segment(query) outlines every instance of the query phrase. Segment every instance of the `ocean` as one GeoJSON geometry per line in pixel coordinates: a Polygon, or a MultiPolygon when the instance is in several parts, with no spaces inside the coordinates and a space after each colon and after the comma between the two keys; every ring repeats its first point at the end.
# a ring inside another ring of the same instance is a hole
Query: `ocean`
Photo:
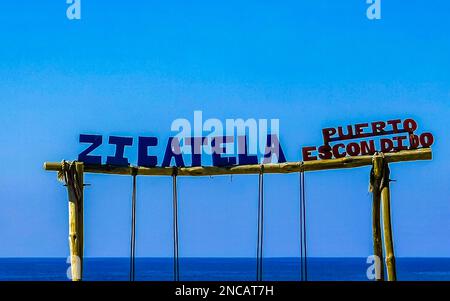
{"type": "MultiPolygon", "coordinates": [[[[252,258],[180,258],[180,281],[254,281],[256,276],[256,260],[252,258]]],[[[0,281],[68,281],[67,272],[69,266],[64,258],[1,258],[0,263],[0,281]]],[[[308,281],[368,281],[366,274],[369,266],[364,258],[308,258],[308,281]]],[[[398,280],[409,281],[450,281],[450,258],[397,258],[397,272],[398,280]]],[[[84,265],[84,281],[127,281],[129,277],[129,258],[86,258],[84,265]]],[[[173,281],[173,260],[169,258],[136,258],[136,281],[173,281]]],[[[264,280],[277,281],[300,281],[300,262],[298,258],[265,258],[263,268],[264,280]]]]}

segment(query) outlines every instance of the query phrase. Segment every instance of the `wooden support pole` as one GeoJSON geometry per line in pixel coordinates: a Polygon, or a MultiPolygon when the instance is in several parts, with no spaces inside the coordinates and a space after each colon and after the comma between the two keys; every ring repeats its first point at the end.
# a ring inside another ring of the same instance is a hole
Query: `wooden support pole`
{"type": "Polygon", "coordinates": [[[375,265],[376,281],[383,281],[384,279],[383,251],[382,248],[381,225],[380,218],[380,204],[381,196],[380,185],[383,174],[382,175],[383,170],[384,160],[383,156],[378,154],[373,157],[373,166],[371,174],[371,188],[373,197],[372,210],[372,220],[373,242],[373,250],[375,258],[375,265]]]}
{"type": "Polygon", "coordinates": [[[82,281],[83,257],[84,245],[83,206],[84,174],[84,164],[79,162],[75,162],[76,175],[75,179],[79,183],[74,183],[74,187],[69,187],[70,183],[67,183],[69,195],[69,245],[70,251],[71,271],[72,281],[82,281]],[[73,190],[77,190],[76,194],[73,190]]]}
{"type": "Polygon", "coordinates": [[[395,260],[393,240],[391,223],[390,200],[390,184],[389,173],[390,173],[388,164],[386,163],[384,167],[384,180],[381,189],[382,214],[383,216],[383,230],[384,244],[386,259],[385,257],[388,281],[396,281],[396,265],[395,260]]]}
{"type": "MultiPolygon", "coordinates": [[[[263,164],[264,174],[277,173],[283,174],[290,173],[295,173],[303,171],[313,171],[334,169],[351,168],[372,165],[372,156],[359,156],[355,157],[346,157],[337,159],[321,160],[301,162],[290,162],[275,164],[263,164]]],[[[224,167],[206,166],[177,168],[177,176],[210,176],[221,175],[244,174],[260,174],[261,164],[253,165],[241,165],[224,167]]],[[[132,175],[137,168],[137,176],[172,176],[174,170],[173,167],[151,167],[153,168],[125,166],[125,167],[105,165],[86,165],[84,171],[88,173],[113,174],[120,175],[132,175]]],[[[385,154],[385,161],[389,163],[396,162],[423,160],[430,160],[432,157],[431,149],[425,148],[426,149],[407,150],[394,153],[389,153],[385,154]]],[[[44,169],[50,171],[61,171],[61,162],[45,162],[44,169]]]]}

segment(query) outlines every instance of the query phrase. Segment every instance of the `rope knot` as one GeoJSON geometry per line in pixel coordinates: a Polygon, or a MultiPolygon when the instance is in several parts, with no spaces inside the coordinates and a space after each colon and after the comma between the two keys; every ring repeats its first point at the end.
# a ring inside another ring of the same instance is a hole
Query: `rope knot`
{"type": "Polygon", "coordinates": [[[131,174],[134,178],[135,177],[138,175],[138,168],[136,167],[131,167],[131,174]]]}
{"type": "Polygon", "coordinates": [[[305,162],[303,161],[299,161],[301,162],[298,162],[299,167],[299,171],[302,172],[304,172],[304,168],[305,162]]]}
{"type": "Polygon", "coordinates": [[[178,167],[177,166],[173,166],[172,169],[172,176],[174,177],[178,176],[178,167]]]}

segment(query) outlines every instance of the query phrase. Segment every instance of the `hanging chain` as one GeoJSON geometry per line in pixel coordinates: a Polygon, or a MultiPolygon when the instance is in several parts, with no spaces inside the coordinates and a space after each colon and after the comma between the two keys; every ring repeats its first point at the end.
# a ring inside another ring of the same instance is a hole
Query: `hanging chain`
{"type": "Polygon", "coordinates": [[[135,249],[136,243],[136,202],[137,180],[137,173],[135,169],[133,169],[133,178],[132,199],[132,209],[131,230],[130,252],[130,281],[135,281],[135,253],[136,247],[135,249]]]}
{"type": "Polygon", "coordinates": [[[300,217],[299,221],[300,225],[300,259],[301,277],[301,281],[307,281],[307,240],[306,217],[306,208],[305,185],[305,177],[303,169],[299,174],[300,202],[300,217]]]}
{"type": "Polygon", "coordinates": [[[173,253],[174,263],[174,281],[178,282],[179,280],[179,253],[178,220],[178,205],[177,182],[177,171],[175,167],[174,170],[172,177],[173,179],[173,241],[174,245],[173,249],[174,255],[173,253]]]}
{"type": "Polygon", "coordinates": [[[264,224],[264,167],[265,166],[261,165],[259,176],[258,191],[258,227],[257,250],[257,276],[256,274],[257,281],[262,281],[263,275],[263,258],[264,224]]]}

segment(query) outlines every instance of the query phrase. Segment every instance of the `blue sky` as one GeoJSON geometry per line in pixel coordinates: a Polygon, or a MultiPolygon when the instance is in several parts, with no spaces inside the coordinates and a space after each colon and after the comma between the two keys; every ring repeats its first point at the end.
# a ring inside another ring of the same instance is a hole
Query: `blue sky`
{"type": "MultiPolygon", "coordinates": [[[[68,256],[66,189],[56,181],[56,174],[42,171],[43,162],[75,159],[83,147],[78,142],[79,133],[134,136],[157,136],[164,142],[170,134],[170,123],[177,118],[192,119],[194,110],[202,110],[205,118],[280,118],[280,138],[288,161],[301,160],[301,147],[321,144],[321,128],[360,122],[412,117],[419,122],[419,132],[432,131],[436,138],[433,161],[392,165],[392,206],[396,256],[450,256],[449,150],[450,70],[449,1],[401,0],[382,1],[382,21],[369,21],[365,16],[366,5],[364,0],[339,1],[189,1],[82,1],[82,20],[67,21],[65,1],[11,1],[2,4],[0,11],[0,131],[2,167],[0,174],[0,257],[68,256]]],[[[226,177],[179,179],[180,199],[180,256],[256,256],[257,176],[226,177]]],[[[369,168],[307,173],[308,230],[309,254],[313,256],[367,256],[372,254],[371,229],[371,197],[368,191],[369,168]]],[[[85,191],[86,256],[128,256],[129,244],[131,177],[87,175],[86,182],[92,184],[85,191]]],[[[297,256],[299,252],[298,232],[298,175],[271,175],[266,177],[266,209],[265,256],[297,256]]],[[[167,256],[171,254],[171,178],[147,177],[138,179],[137,256],[167,256]]],[[[128,151],[131,162],[136,162],[137,149],[128,151]]],[[[101,155],[109,155],[107,147],[101,155]]]]}

